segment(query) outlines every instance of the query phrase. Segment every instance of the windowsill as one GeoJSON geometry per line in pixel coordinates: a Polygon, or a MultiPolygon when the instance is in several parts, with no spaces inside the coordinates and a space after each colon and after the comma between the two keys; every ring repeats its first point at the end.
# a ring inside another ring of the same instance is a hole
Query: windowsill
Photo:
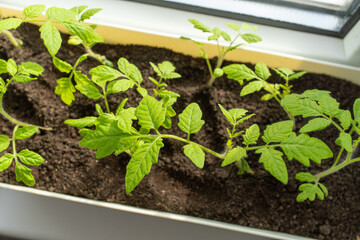
{"type": "MultiPolygon", "coordinates": [[[[187,21],[190,18],[198,19],[207,25],[213,27],[217,26],[227,30],[225,23],[230,22],[240,24],[243,22],[223,18],[161,7],[121,0],[105,0],[101,1],[93,0],[79,0],[75,2],[68,0],[59,1],[55,0],[0,0],[1,6],[11,8],[21,9],[32,4],[45,4],[47,7],[54,6],[70,8],[76,5],[87,5],[91,8],[95,7],[104,9],[91,19],[91,22],[103,25],[122,28],[124,29],[169,37],[178,38],[183,35],[202,42],[207,42],[207,35],[196,29],[187,21]]],[[[288,57],[326,62],[337,65],[342,65],[354,69],[360,68],[360,22],[358,22],[352,31],[343,39],[284,29],[260,25],[256,33],[262,37],[263,41],[259,43],[248,45],[244,48],[251,51],[260,52],[288,57]]],[[[228,32],[232,31],[230,28],[228,32]]]]}

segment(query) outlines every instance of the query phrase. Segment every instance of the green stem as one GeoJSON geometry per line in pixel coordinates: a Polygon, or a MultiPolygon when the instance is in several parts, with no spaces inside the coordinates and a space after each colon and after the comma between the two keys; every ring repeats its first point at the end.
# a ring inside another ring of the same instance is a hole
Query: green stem
{"type": "Polygon", "coordinates": [[[156,87],[155,92],[155,96],[159,95],[158,94],[159,89],[159,85],[160,85],[163,78],[164,77],[160,77],[159,82],[158,80],[158,85],[156,87]]]}
{"type": "Polygon", "coordinates": [[[345,160],[345,161],[337,165],[315,175],[315,181],[316,183],[319,182],[320,179],[326,176],[334,173],[345,167],[350,164],[360,161],[360,158],[356,158],[356,159],[349,160],[345,160]]]}
{"type": "MultiPolygon", "coordinates": [[[[2,92],[0,95],[0,113],[7,119],[13,123],[18,126],[35,126],[39,128],[39,129],[48,130],[52,130],[52,128],[39,126],[31,124],[26,123],[18,120],[12,117],[7,113],[6,112],[3,107],[3,97],[5,93],[6,92],[2,92]]],[[[7,89],[8,85],[12,82],[13,78],[6,84],[5,89],[7,89]]],[[[16,76],[15,74],[14,78],[16,76]]]]}
{"type": "Polygon", "coordinates": [[[106,90],[104,86],[102,89],[103,90],[103,94],[106,107],[108,113],[111,113],[110,110],[107,98],[106,90]]]}
{"type": "Polygon", "coordinates": [[[13,130],[12,142],[13,154],[14,158],[16,162],[17,165],[18,163],[17,157],[16,144],[16,132],[19,126],[20,125],[16,125],[13,130]]]}
{"type": "MultiPolygon", "coordinates": [[[[162,138],[166,138],[173,139],[189,144],[191,144],[190,143],[198,146],[203,150],[221,159],[224,159],[226,155],[218,153],[197,143],[194,142],[177,136],[169,134],[162,134],[158,133],[158,136],[162,138]]],[[[148,137],[148,135],[145,135],[145,137],[148,137]]]]}
{"type": "Polygon", "coordinates": [[[340,150],[338,155],[335,161],[331,167],[332,168],[336,166],[337,165],[340,158],[344,150],[343,146],[340,150]]]}
{"type": "Polygon", "coordinates": [[[280,144],[274,144],[272,145],[264,145],[260,146],[246,147],[245,149],[246,151],[251,150],[255,150],[265,147],[280,147],[280,144]]]}
{"type": "MultiPolygon", "coordinates": [[[[220,68],[223,62],[225,55],[225,53],[220,55],[219,56],[216,67],[215,68],[215,69],[220,68]]],[[[211,87],[213,84],[216,78],[212,71],[211,72],[211,77],[208,83],[208,87],[211,87]]],[[[207,61],[209,67],[210,63],[207,59],[207,61]]],[[[210,70],[211,65],[209,68],[210,70]]]]}
{"type": "Polygon", "coordinates": [[[91,47],[87,46],[83,44],[84,47],[86,51],[88,56],[93,58],[99,61],[101,64],[106,65],[111,65],[111,67],[114,65],[103,56],[92,51],[91,47]]]}
{"type": "Polygon", "coordinates": [[[21,48],[22,44],[22,41],[19,39],[14,37],[11,32],[6,30],[2,30],[1,32],[0,30],[0,34],[3,33],[7,36],[14,46],[18,48],[21,48]]]}

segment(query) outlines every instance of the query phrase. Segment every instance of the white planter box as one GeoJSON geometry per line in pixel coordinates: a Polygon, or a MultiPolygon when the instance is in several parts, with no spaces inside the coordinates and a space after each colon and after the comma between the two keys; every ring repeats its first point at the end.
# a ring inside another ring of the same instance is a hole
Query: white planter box
{"type": "MultiPolygon", "coordinates": [[[[0,235],[30,239],[115,239],[138,240],[142,239],[171,240],[215,240],[254,239],[258,240],[267,239],[288,239],[294,240],[309,239],[292,235],[245,227],[192,217],[143,209],[123,205],[91,200],[38,190],[31,188],[0,183],[0,235]]],[[[250,62],[254,63],[262,61],[271,67],[287,67],[296,70],[305,70],[311,72],[324,73],[349,80],[356,83],[360,84],[360,68],[352,67],[283,54],[275,54],[269,51],[261,51],[257,49],[239,49],[228,55],[228,60],[250,62]]],[[[147,31],[143,32],[128,28],[116,28],[114,25],[100,19],[94,22],[102,25],[96,31],[105,38],[107,43],[136,44],[143,44],[153,46],[170,48],[175,51],[198,56],[199,49],[193,43],[175,38],[154,34],[147,31]]],[[[20,10],[2,9],[3,16],[20,16],[20,10]]],[[[217,51],[214,45],[205,45],[212,56],[217,51]]]]}

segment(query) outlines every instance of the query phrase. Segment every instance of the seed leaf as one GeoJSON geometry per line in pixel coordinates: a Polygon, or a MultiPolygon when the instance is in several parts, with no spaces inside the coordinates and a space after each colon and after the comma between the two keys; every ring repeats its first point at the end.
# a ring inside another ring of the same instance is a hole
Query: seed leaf
{"type": "Polygon", "coordinates": [[[94,9],[89,9],[84,12],[81,16],[80,21],[83,21],[87,19],[91,19],[89,18],[91,17],[103,9],[99,8],[92,8],[94,9]]]}
{"type": "Polygon", "coordinates": [[[57,82],[58,84],[55,89],[55,94],[60,95],[62,100],[65,104],[70,105],[75,98],[73,93],[76,91],[71,81],[71,79],[67,78],[61,78],[57,80],[57,82]]]}
{"type": "Polygon", "coordinates": [[[265,84],[261,81],[253,81],[249,83],[242,89],[242,90],[240,94],[240,96],[244,96],[255,92],[258,91],[260,91],[263,87],[264,89],[265,84]]]}
{"type": "Polygon", "coordinates": [[[4,135],[0,135],[0,152],[4,151],[5,150],[9,147],[10,143],[10,140],[8,136],[4,135]]]}
{"type": "Polygon", "coordinates": [[[297,200],[298,202],[302,202],[309,198],[310,201],[314,201],[317,195],[320,200],[324,200],[324,194],[322,190],[316,185],[311,183],[305,183],[299,186],[299,190],[302,191],[299,195],[298,193],[297,200]]]}
{"type": "Polygon", "coordinates": [[[156,138],[150,142],[146,142],[139,146],[133,154],[126,168],[125,185],[126,183],[126,193],[129,194],[140,182],[146,175],[150,172],[152,164],[157,163],[160,149],[164,146],[161,138],[156,138]]]}
{"type": "Polygon", "coordinates": [[[179,121],[178,125],[180,129],[189,135],[197,132],[200,131],[200,130],[202,126],[205,122],[201,119],[202,115],[202,111],[197,103],[190,103],[184,110],[180,115],[179,113],[179,121]]]}
{"type": "Polygon", "coordinates": [[[54,56],[53,59],[53,63],[56,68],[60,71],[66,73],[70,73],[70,72],[73,68],[70,64],[54,56]]]}
{"type": "Polygon", "coordinates": [[[287,138],[290,134],[291,134],[294,122],[290,120],[286,120],[288,121],[283,121],[275,123],[271,125],[268,125],[264,131],[264,136],[262,137],[265,142],[267,143],[276,142],[280,142],[287,138]]]}
{"type": "Polygon", "coordinates": [[[354,103],[353,108],[354,119],[359,125],[360,127],[360,98],[357,98],[354,103]]]}
{"type": "Polygon", "coordinates": [[[44,70],[43,67],[36,63],[32,62],[23,62],[19,65],[18,69],[20,73],[27,75],[31,74],[32,75],[38,76],[41,75],[44,70]]]}
{"type": "Polygon", "coordinates": [[[273,176],[281,182],[285,184],[287,184],[288,180],[288,175],[286,165],[283,159],[282,158],[283,153],[274,149],[275,148],[268,148],[264,147],[257,150],[256,149],[256,153],[261,154],[259,161],[259,162],[264,164],[264,168],[273,176]]]}
{"type": "Polygon", "coordinates": [[[309,158],[320,165],[322,159],[325,159],[333,156],[333,154],[329,147],[325,143],[320,140],[316,138],[311,137],[305,134],[301,134],[297,137],[295,133],[291,133],[290,136],[281,142],[280,146],[290,161],[295,159],[303,164],[308,167],[310,166],[309,158]]]}
{"type": "Polygon", "coordinates": [[[316,131],[324,129],[330,125],[332,121],[330,119],[320,118],[314,118],[316,119],[312,119],[298,131],[301,133],[304,133],[316,131]]]}
{"type": "Polygon", "coordinates": [[[158,130],[158,129],[162,124],[165,120],[166,109],[163,108],[162,105],[161,101],[157,101],[154,97],[148,95],[143,98],[139,104],[139,105],[136,110],[136,116],[139,120],[139,125],[146,129],[153,129],[158,130]]]}
{"type": "Polygon", "coordinates": [[[235,162],[236,161],[240,161],[242,158],[247,157],[247,154],[245,149],[241,147],[237,147],[232,149],[227,153],[225,158],[221,165],[221,167],[224,167],[235,162]]]}
{"type": "Polygon", "coordinates": [[[11,164],[14,156],[11,154],[7,153],[3,155],[0,159],[0,172],[1,172],[5,170],[10,167],[11,164]]]}
{"type": "Polygon", "coordinates": [[[253,124],[246,130],[245,135],[243,135],[244,140],[243,143],[245,145],[256,144],[258,139],[260,135],[260,130],[258,125],[257,124],[253,124]]]}
{"type": "Polygon", "coordinates": [[[42,156],[35,152],[31,151],[27,149],[25,149],[18,153],[17,155],[23,163],[29,165],[33,166],[36,165],[41,165],[43,162],[44,164],[44,158],[43,160],[42,156]]]}
{"type": "Polygon", "coordinates": [[[244,34],[243,35],[242,33],[241,38],[248,43],[254,43],[262,41],[261,37],[257,36],[259,35],[248,33],[244,34]]]}
{"type": "Polygon", "coordinates": [[[55,26],[52,25],[51,22],[47,22],[40,27],[41,37],[43,40],[45,45],[49,52],[51,56],[55,56],[59,49],[60,49],[62,41],[60,34],[60,33],[55,26]]]}
{"type": "Polygon", "coordinates": [[[38,127],[34,126],[25,126],[17,129],[15,133],[15,138],[16,140],[20,140],[24,139],[29,138],[35,134],[38,129],[38,127]]]}
{"type": "Polygon", "coordinates": [[[212,29],[205,25],[199,21],[194,19],[189,19],[188,21],[194,25],[194,27],[198,29],[203,31],[204,32],[210,32],[208,33],[212,32],[212,29]]]}
{"type": "Polygon", "coordinates": [[[305,172],[301,172],[296,174],[296,179],[303,182],[311,182],[315,181],[315,179],[314,175],[310,174],[312,173],[305,172]]]}
{"type": "Polygon", "coordinates": [[[77,119],[67,119],[64,123],[73,127],[82,128],[86,127],[90,127],[94,125],[94,121],[95,122],[97,118],[96,117],[88,116],[83,118],[77,119]]]}
{"type": "Polygon", "coordinates": [[[22,20],[17,18],[8,18],[4,20],[1,20],[0,23],[0,31],[5,30],[15,29],[20,26],[20,25],[22,22],[22,20]]]}
{"type": "Polygon", "coordinates": [[[184,154],[199,168],[203,168],[205,160],[205,155],[203,151],[198,145],[192,144],[188,144],[184,146],[184,154]]]}
{"type": "Polygon", "coordinates": [[[104,96],[102,95],[97,87],[93,85],[83,84],[85,85],[77,85],[74,87],[78,90],[84,95],[90,99],[95,99],[95,100],[100,98],[104,96]]]}
{"type": "Polygon", "coordinates": [[[36,5],[32,5],[25,8],[22,13],[25,17],[33,18],[37,17],[42,13],[45,11],[45,5],[37,4],[36,5]]]}
{"type": "Polygon", "coordinates": [[[238,81],[242,84],[242,81],[245,80],[251,80],[257,78],[257,75],[249,68],[246,65],[242,64],[232,64],[223,68],[224,71],[228,78],[238,81]]]}
{"type": "Polygon", "coordinates": [[[35,180],[32,174],[31,173],[31,169],[30,169],[23,165],[19,163],[17,165],[16,163],[15,170],[16,180],[17,182],[21,182],[21,181],[25,183],[25,184],[29,186],[33,186],[35,184],[35,180]]]}
{"type": "Polygon", "coordinates": [[[89,149],[97,149],[96,157],[101,158],[105,157],[111,154],[116,151],[120,153],[130,148],[135,145],[138,135],[135,131],[130,132],[132,133],[127,133],[120,129],[116,120],[107,120],[109,121],[104,120],[97,125],[95,130],[93,130],[85,135],[85,136],[79,143],[79,145],[83,146],[89,149]]]}
{"type": "Polygon", "coordinates": [[[64,21],[64,23],[63,23],[66,29],[71,33],[78,36],[85,42],[89,44],[103,42],[104,40],[101,36],[94,31],[91,27],[85,24],[81,23],[77,21],[64,21]]]}
{"type": "Polygon", "coordinates": [[[271,76],[270,72],[265,63],[260,62],[256,64],[255,68],[255,72],[261,79],[266,80],[271,76]]]}
{"type": "Polygon", "coordinates": [[[340,146],[345,148],[346,151],[350,153],[353,152],[352,143],[352,138],[350,134],[348,133],[342,132],[341,131],[339,136],[335,141],[335,143],[340,146]]]}

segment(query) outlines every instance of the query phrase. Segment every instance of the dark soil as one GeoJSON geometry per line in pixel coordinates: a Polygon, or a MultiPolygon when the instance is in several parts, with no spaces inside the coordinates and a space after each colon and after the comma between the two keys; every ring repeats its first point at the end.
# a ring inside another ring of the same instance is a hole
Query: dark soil
{"type": "MultiPolygon", "coordinates": [[[[39,80],[24,84],[12,84],[5,97],[5,107],[9,113],[19,119],[35,124],[52,127],[54,131],[42,131],[29,140],[18,141],[18,149],[28,148],[41,154],[46,160],[42,166],[32,168],[36,181],[35,188],[82,197],[216,220],[225,222],[321,239],[356,239],[360,234],[360,164],[355,164],[322,180],[328,188],[329,196],[323,201],[296,203],[299,183],[294,177],[297,172],[307,169],[295,161],[290,162],[286,160],[289,173],[289,184],[284,185],[271,176],[258,161],[258,155],[250,154],[248,161],[255,174],[238,176],[234,165],[223,168],[219,159],[207,154],[205,168],[197,169],[183,153],[183,144],[172,140],[164,140],[165,146],[160,152],[159,163],[153,166],[151,172],[128,197],[125,193],[125,171],[129,158],[126,154],[96,160],[95,151],[86,149],[77,145],[81,138],[75,129],[64,124],[65,119],[96,115],[94,105],[102,101],[89,100],[77,93],[75,102],[70,106],[63,104],[59,96],[54,94],[57,79],[66,76],[54,68],[51,57],[42,45],[37,26],[24,24],[14,34],[25,41],[23,49],[15,49],[4,35],[0,35],[0,59],[12,58],[18,63],[25,61],[33,61],[42,65],[45,70],[39,80]]],[[[194,58],[162,48],[130,45],[98,45],[93,50],[102,53],[115,63],[123,56],[140,68],[144,79],[144,86],[149,90],[154,87],[147,77],[155,76],[149,62],[158,63],[169,59],[183,78],[169,81],[169,90],[176,92],[182,96],[174,106],[178,114],[191,102],[198,102],[203,112],[203,118],[206,123],[198,134],[194,135],[191,139],[221,153],[225,145],[228,126],[217,105],[219,102],[226,108],[244,108],[257,115],[243,124],[241,128],[246,128],[256,122],[263,131],[266,125],[278,121],[287,119],[287,115],[275,101],[263,102],[259,100],[263,92],[245,97],[238,97],[241,87],[237,82],[223,78],[217,79],[213,88],[209,89],[205,85],[209,77],[204,59],[194,58]]],[[[355,99],[360,96],[360,86],[329,76],[308,73],[299,80],[294,81],[294,92],[302,92],[307,89],[317,88],[331,91],[333,96],[340,102],[343,109],[351,109],[355,99]]],[[[73,64],[84,51],[79,47],[64,44],[57,56],[73,64]]],[[[129,97],[128,106],[135,105],[140,101],[139,94],[132,90],[125,93],[113,95],[109,99],[111,109],[115,109],[123,98],[129,97]]],[[[328,144],[336,154],[339,149],[334,143],[337,133],[336,129],[330,128],[315,135],[328,144]]],[[[0,182],[23,185],[16,182],[13,167],[1,173],[0,182]]],[[[14,125],[0,117],[0,134],[11,134],[14,125]]],[[[99,64],[94,59],[82,62],[79,68],[85,72],[99,64]]],[[[329,167],[334,159],[328,159],[320,166],[312,163],[310,170],[316,172],[329,167]]],[[[172,129],[168,131],[160,130],[185,137],[176,125],[178,120],[174,119],[172,129]]],[[[306,122],[297,118],[298,128],[306,122]]],[[[276,76],[272,81],[281,81],[276,76]]]]}

